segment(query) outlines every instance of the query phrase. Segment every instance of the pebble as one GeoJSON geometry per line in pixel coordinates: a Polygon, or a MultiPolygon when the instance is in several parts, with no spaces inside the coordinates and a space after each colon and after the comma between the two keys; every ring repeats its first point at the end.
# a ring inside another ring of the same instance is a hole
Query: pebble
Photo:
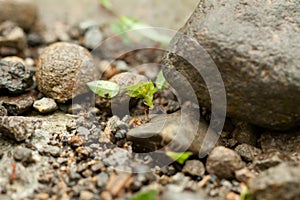
{"type": "Polygon", "coordinates": [[[81,191],[80,194],[80,200],[90,200],[94,199],[94,194],[92,192],[84,190],[85,191],[81,191]]]}
{"type": "Polygon", "coordinates": [[[13,156],[16,161],[20,161],[25,164],[27,164],[33,162],[32,157],[32,152],[31,150],[27,148],[19,147],[20,148],[16,148],[14,152],[13,156]]]}
{"type": "Polygon", "coordinates": [[[184,168],[183,166],[182,172],[186,173],[193,176],[203,176],[205,172],[205,168],[202,162],[198,160],[187,160],[185,163],[184,168]]]}
{"type": "Polygon", "coordinates": [[[14,63],[19,62],[26,66],[25,62],[22,58],[15,56],[9,56],[2,58],[2,60],[12,62],[14,63]]]}
{"type": "Polygon", "coordinates": [[[5,107],[1,105],[0,106],[0,116],[7,116],[7,112],[8,113],[5,107]]]}
{"type": "Polygon", "coordinates": [[[252,197],[257,200],[273,200],[277,199],[284,200],[294,200],[299,199],[300,195],[300,172],[299,174],[300,168],[300,163],[294,163],[286,162],[274,167],[270,168],[263,172],[254,178],[250,179],[247,184],[248,186],[249,192],[252,197]]]}
{"type": "Polygon", "coordinates": [[[249,180],[250,178],[254,178],[255,176],[256,175],[252,172],[246,167],[243,168],[239,170],[235,171],[235,176],[237,180],[241,182],[245,182],[249,180]]]}
{"type": "Polygon", "coordinates": [[[23,30],[15,24],[9,21],[7,21],[0,24],[0,47],[7,47],[16,49],[21,52],[25,49],[26,45],[26,36],[23,30]]]}
{"type": "Polygon", "coordinates": [[[49,198],[49,194],[45,193],[40,193],[34,196],[39,200],[48,200],[49,198]]]}
{"type": "Polygon", "coordinates": [[[33,82],[32,76],[33,74],[31,71],[27,70],[23,64],[19,62],[14,63],[14,62],[5,61],[1,60],[0,63],[0,72],[1,70],[0,77],[0,88],[1,94],[8,92],[11,94],[18,94],[23,93],[29,88],[32,86],[33,82]]]}
{"type": "Polygon", "coordinates": [[[103,35],[99,28],[100,27],[94,26],[89,28],[88,29],[85,33],[84,38],[84,46],[88,48],[89,49],[94,49],[98,47],[103,39],[103,35]]]}
{"type": "Polygon", "coordinates": [[[35,131],[37,129],[41,126],[41,120],[37,118],[33,117],[12,116],[7,116],[5,117],[1,117],[0,120],[0,131],[2,135],[16,140],[17,141],[22,141],[26,139],[32,135],[35,131]]]}
{"type": "Polygon", "coordinates": [[[4,102],[2,104],[6,109],[9,115],[20,115],[30,110],[34,102],[37,97],[37,93],[34,91],[30,91],[32,92],[28,92],[19,96],[10,96],[0,97],[0,101],[4,102]]]}
{"type": "Polygon", "coordinates": [[[198,193],[188,192],[190,191],[179,192],[169,191],[165,191],[162,196],[161,200],[204,200],[206,199],[204,195],[205,194],[198,193]]]}
{"type": "Polygon", "coordinates": [[[54,99],[50,98],[47,98],[45,97],[39,100],[36,100],[33,105],[33,107],[41,113],[49,113],[53,112],[58,109],[58,107],[54,99]]]}
{"type": "Polygon", "coordinates": [[[61,152],[60,148],[56,146],[48,145],[46,146],[45,146],[41,149],[39,149],[39,152],[46,153],[48,153],[54,157],[59,157],[61,152]]]}
{"type": "Polygon", "coordinates": [[[242,145],[238,145],[235,149],[235,150],[242,158],[244,160],[248,162],[252,161],[257,156],[263,152],[259,149],[253,146],[246,144],[240,144],[242,145]]]}
{"type": "Polygon", "coordinates": [[[235,177],[235,171],[236,171],[244,167],[245,165],[240,156],[234,151],[230,149],[226,148],[222,146],[218,146],[213,149],[213,150],[209,155],[206,162],[206,167],[207,171],[211,174],[214,174],[220,178],[229,179],[231,179],[235,177]]]}
{"type": "Polygon", "coordinates": [[[37,84],[39,91],[43,93],[44,95],[53,99],[60,103],[64,103],[76,96],[85,93],[89,91],[86,85],[86,83],[96,79],[97,75],[92,57],[88,50],[78,45],[64,42],[59,42],[51,45],[45,48],[40,55],[37,66],[36,77],[37,84]]]}

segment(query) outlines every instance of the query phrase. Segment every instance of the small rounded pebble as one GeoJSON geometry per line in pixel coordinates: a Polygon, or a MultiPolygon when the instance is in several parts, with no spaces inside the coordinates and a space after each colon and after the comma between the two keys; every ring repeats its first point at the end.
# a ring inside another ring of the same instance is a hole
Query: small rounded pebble
{"type": "Polygon", "coordinates": [[[53,112],[58,109],[58,107],[54,99],[44,97],[44,98],[41,99],[34,102],[33,107],[41,113],[49,113],[53,112]]]}

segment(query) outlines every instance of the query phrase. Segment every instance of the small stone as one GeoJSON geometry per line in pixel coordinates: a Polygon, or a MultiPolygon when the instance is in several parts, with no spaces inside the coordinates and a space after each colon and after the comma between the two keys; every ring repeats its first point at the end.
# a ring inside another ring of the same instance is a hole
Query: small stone
{"type": "Polygon", "coordinates": [[[244,167],[245,165],[240,156],[234,151],[230,149],[220,146],[219,146],[214,148],[214,149],[209,155],[206,162],[206,167],[207,171],[211,174],[214,174],[220,178],[230,179],[234,178],[235,172],[236,171],[244,167]]]}
{"type": "Polygon", "coordinates": [[[49,194],[47,193],[40,193],[34,196],[39,200],[48,200],[49,198],[49,194]]]}
{"type": "Polygon", "coordinates": [[[85,32],[84,39],[84,46],[90,49],[94,49],[98,47],[103,39],[103,35],[99,28],[100,27],[94,26],[92,27],[91,27],[85,32]]]}
{"type": "Polygon", "coordinates": [[[37,5],[33,2],[35,1],[27,0],[10,0],[8,1],[0,1],[0,14],[1,12],[0,18],[0,22],[6,21],[8,20],[12,21],[16,23],[27,31],[32,28],[35,23],[37,19],[38,12],[37,5]]]}
{"type": "Polygon", "coordinates": [[[0,47],[7,47],[16,49],[19,51],[23,51],[26,46],[26,37],[24,31],[19,27],[15,24],[9,21],[3,22],[5,23],[0,24],[0,47]]]}
{"type": "Polygon", "coordinates": [[[2,60],[12,62],[14,63],[19,62],[26,66],[25,63],[25,62],[22,58],[15,56],[10,56],[2,58],[2,60]]]}
{"type": "Polygon", "coordinates": [[[16,140],[17,141],[22,141],[33,135],[36,129],[40,128],[41,124],[41,120],[37,119],[39,118],[31,117],[11,116],[7,116],[9,117],[0,117],[0,131],[3,135],[4,136],[12,138],[16,140]]]}
{"type": "Polygon", "coordinates": [[[19,62],[14,63],[12,62],[0,60],[0,88],[1,94],[5,93],[6,92],[13,94],[17,94],[24,93],[27,89],[31,87],[33,83],[32,75],[33,75],[31,71],[27,70],[24,65],[19,62]]]}
{"type": "Polygon", "coordinates": [[[20,96],[16,96],[10,97],[11,96],[0,97],[0,99],[3,103],[2,104],[7,110],[9,115],[19,115],[25,113],[25,112],[30,110],[34,102],[37,97],[37,94],[34,90],[33,92],[29,92],[21,95],[20,96]]]}
{"type": "Polygon", "coordinates": [[[80,194],[80,200],[90,200],[94,199],[94,194],[92,192],[84,190],[85,191],[81,191],[80,194]]]}
{"type": "Polygon", "coordinates": [[[33,161],[32,158],[32,151],[30,149],[26,148],[19,147],[21,148],[16,148],[16,150],[14,152],[13,156],[16,161],[19,161],[25,164],[31,163],[33,161]]]}
{"type": "Polygon", "coordinates": [[[0,106],[0,116],[7,116],[7,111],[5,107],[1,105],[0,106]]]}
{"type": "Polygon", "coordinates": [[[270,168],[267,170],[261,173],[256,177],[249,180],[247,185],[249,190],[250,195],[257,200],[273,200],[277,199],[284,200],[294,200],[299,199],[300,195],[300,172],[299,174],[300,168],[300,163],[292,163],[286,162],[288,163],[283,163],[275,167],[270,168]]]}
{"type": "Polygon", "coordinates": [[[253,146],[246,144],[240,144],[242,145],[238,145],[235,149],[235,150],[244,160],[248,162],[252,161],[255,157],[262,153],[263,152],[259,149],[253,146]]]}
{"type": "Polygon", "coordinates": [[[78,45],[64,42],[58,42],[46,47],[40,55],[39,60],[37,65],[36,78],[38,89],[46,96],[54,99],[60,103],[64,103],[76,96],[85,93],[89,91],[86,85],[86,83],[97,79],[97,72],[94,67],[94,63],[91,55],[88,50],[78,45]]]}
{"type": "Polygon", "coordinates": [[[102,200],[113,200],[112,195],[107,191],[103,191],[105,192],[102,192],[100,196],[102,200]]]}
{"type": "Polygon", "coordinates": [[[96,176],[97,180],[97,185],[98,187],[102,187],[105,186],[108,180],[108,178],[109,178],[107,173],[104,172],[100,173],[100,174],[96,176]]]}
{"type": "Polygon", "coordinates": [[[54,157],[59,157],[61,152],[59,147],[55,146],[48,145],[46,146],[45,146],[41,149],[39,151],[44,153],[48,153],[54,157]]]}
{"type": "Polygon", "coordinates": [[[54,99],[43,97],[45,98],[39,99],[41,100],[36,100],[33,105],[33,107],[41,113],[49,113],[53,112],[58,109],[58,107],[54,99]]]}
{"type": "Polygon", "coordinates": [[[205,172],[205,168],[202,162],[198,160],[187,160],[185,163],[184,168],[183,166],[182,172],[186,173],[193,176],[203,176],[205,172]]]}
{"type": "Polygon", "coordinates": [[[203,200],[207,199],[204,194],[199,193],[195,193],[187,191],[182,192],[166,191],[165,191],[162,196],[161,200],[203,200]]]}
{"type": "Polygon", "coordinates": [[[251,178],[255,177],[255,174],[252,172],[246,167],[244,168],[243,168],[239,170],[235,171],[235,176],[237,180],[241,182],[245,182],[249,180],[251,178]]]}

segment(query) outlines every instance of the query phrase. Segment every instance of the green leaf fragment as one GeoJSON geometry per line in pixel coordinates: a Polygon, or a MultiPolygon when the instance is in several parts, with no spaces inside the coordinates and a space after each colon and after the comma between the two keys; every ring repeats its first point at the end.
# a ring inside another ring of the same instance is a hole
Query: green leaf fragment
{"type": "Polygon", "coordinates": [[[147,82],[140,82],[134,85],[132,85],[124,88],[129,91],[126,93],[131,97],[144,99],[145,100],[144,104],[146,105],[151,109],[154,107],[153,102],[153,96],[157,91],[158,90],[151,81],[147,82]]]}
{"type": "Polygon", "coordinates": [[[112,98],[116,96],[119,92],[120,90],[120,86],[117,84],[113,82],[100,80],[96,80],[98,81],[94,81],[87,83],[87,85],[91,90],[92,91],[96,94],[104,98],[112,98]]]}
{"type": "Polygon", "coordinates": [[[99,0],[100,5],[101,5],[107,9],[110,9],[112,5],[110,0],[99,0]]]}
{"type": "Polygon", "coordinates": [[[158,194],[156,190],[149,190],[147,191],[139,192],[130,198],[129,200],[154,200],[156,199],[158,194]]]}
{"type": "Polygon", "coordinates": [[[163,90],[166,88],[167,84],[167,82],[163,74],[162,70],[160,70],[160,72],[158,74],[155,82],[158,89],[163,90]]]}
{"type": "Polygon", "coordinates": [[[166,152],[166,155],[173,159],[175,161],[176,161],[180,164],[184,164],[184,162],[193,154],[190,152],[175,152],[170,151],[166,152]]]}

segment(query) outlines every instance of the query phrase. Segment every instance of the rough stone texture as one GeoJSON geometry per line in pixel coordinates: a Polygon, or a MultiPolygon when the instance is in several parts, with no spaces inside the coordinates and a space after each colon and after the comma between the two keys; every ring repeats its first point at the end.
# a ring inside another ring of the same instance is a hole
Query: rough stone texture
{"type": "Polygon", "coordinates": [[[3,135],[16,140],[17,141],[22,141],[31,136],[34,132],[41,124],[39,119],[32,117],[31,117],[11,116],[9,117],[0,117],[0,131],[3,135]]]}
{"type": "Polygon", "coordinates": [[[162,145],[168,145],[172,150],[179,151],[190,151],[196,154],[206,154],[215,144],[215,137],[219,136],[211,130],[208,131],[208,126],[206,122],[202,120],[199,122],[193,118],[193,114],[189,112],[189,115],[182,114],[181,112],[177,112],[168,115],[164,115],[150,116],[151,120],[147,123],[129,130],[127,134],[127,140],[132,141],[134,146],[140,151],[153,151],[157,149],[162,145]],[[198,125],[198,131],[195,131],[197,128],[198,125]],[[204,138],[206,140],[204,143],[204,138]]]}
{"type": "Polygon", "coordinates": [[[236,171],[244,167],[245,165],[240,156],[234,151],[230,149],[226,148],[222,146],[219,146],[214,148],[214,149],[209,155],[207,159],[206,166],[207,171],[211,174],[214,174],[220,178],[231,179],[235,177],[235,171],[236,171]]]}
{"type": "Polygon", "coordinates": [[[32,72],[26,69],[24,65],[18,62],[16,63],[11,62],[7,61],[0,61],[0,90],[1,94],[8,92],[12,94],[18,94],[23,93],[27,89],[32,86],[33,82],[32,77],[32,72]]]}
{"type": "MultiPolygon", "coordinates": [[[[300,48],[299,44],[300,36],[299,16],[300,12],[300,5],[298,0],[284,1],[286,0],[268,1],[253,0],[255,1],[233,0],[229,1],[201,0],[197,8],[190,18],[171,43],[171,50],[177,54],[188,51],[186,59],[188,61],[197,59],[194,64],[204,72],[209,72],[207,64],[208,60],[200,49],[195,49],[195,43],[184,39],[180,34],[180,32],[196,40],[208,53],[218,67],[226,88],[227,100],[227,114],[231,117],[250,122],[256,125],[272,129],[285,130],[300,125],[300,108],[298,104],[300,100],[300,48]]],[[[173,78],[173,73],[166,72],[174,67],[181,72],[189,81],[194,88],[202,105],[210,107],[210,99],[205,84],[194,68],[172,53],[165,57],[164,62],[169,68],[165,70],[165,74],[169,80],[173,78]]],[[[213,80],[216,75],[208,73],[208,79],[213,80]]]]}
{"type": "Polygon", "coordinates": [[[94,67],[94,63],[90,54],[86,49],[78,45],[69,43],[60,42],[51,45],[45,48],[41,54],[37,65],[36,78],[38,89],[46,96],[54,99],[60,103],[64,103],[69,100],[78,95],[87,92],[88,88],[86,87],[86,83],[93,80],[97,79],[97,72],[94,67]]]}
{"type": "Polygon", "coordinates": [[[53,99],[44,97],[44,98],[41,99],[34,102],[33,107],[41,113],[49,113],[53,112],[58,109],[58,107],[56,103],[53,99]]]}
{"type": "Polygon", "coordinates": [[[205,168],[202,162],[198,160],[187,160],[185,163],[184,168],[183,166],[182,172],[189,174],[193,176],[203,176],[205,172],[205,168]]]}
{"type": "Polygon", "coordinates": [[[7,116],[7,111],[5,107],[1,105],[0,106],[0,116],[7,116]]]}
{"type": "Polygon", "coordinates": [[[28,92],[19,96],[8,96],[0,97],[0,101],[4,102],[2,104],[7,110],[9,115],[19,115],[24,113],[29,110],[32,106],[37,97],[37,92],[31,91],[32,92],[28,92]]]}
{"type": "Polygon", "coordinates": [[[0,22],[6,21],[9,20],[14,22],[27,31],[33,26],[37,18],[37,7],[35,3],[34,3],[30,0],[0,0],[0,22]]]}
{"type": "Polygon", "coordinates": [[[261,154],[262,151],[259,149],[253,146],[246,144],[240,144],[242,145],[238,145],[235,149],[235,150],[243,159],[244,160],[248,162],[252,161],[254,158],[260,154],[261,154]]]}
{"type": "Polygon", "coordinates": [[[261,137],[259,141],[260,141],[260,145],[263,151],[268,151],[272,149],[276,149],[278,151],[289,155],[293,160],[297,160],[300,161],[300,130],[299,128],[297,129],[286,132],[264,132],[261,137]]]}
{"type": "Polygon", "coordinates": [[[5,23],[0,24],[0,47],[10,48],[14,48],[18,50],[19,51],[23,50],[26,46],[26,36],[23,30],[15,24],[9,21],[3,22],[5,23]]]}
{"type": "Polygon", "coordinates": [[[255,178],[249,180],[248,185],[249,191],[252,196],[257,200],[273,200],[277,199],[284,200],[295,200],[299,199],[300,195],[300,172],[299,174],[300,168],[300,162],[296,163],[283,163],[275,167],[271,168],[266,171],[261,173],[255,178]]]}

